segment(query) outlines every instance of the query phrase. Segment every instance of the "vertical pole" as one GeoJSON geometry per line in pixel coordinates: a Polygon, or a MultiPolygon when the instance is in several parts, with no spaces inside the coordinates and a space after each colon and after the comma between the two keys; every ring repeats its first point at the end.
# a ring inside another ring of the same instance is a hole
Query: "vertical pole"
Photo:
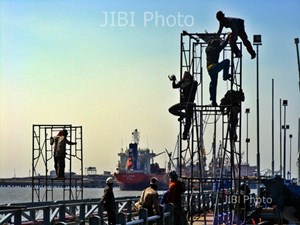
{"type": "Polygon", "coordinates": [[[297,60],[298,66],[299,80],[299,92],[300,90],[300,66],[299,51],[299,47],[298,46],[299,42],[299,38],[295,38],[296,49],[297,53],[297,60]]]}
{"type": "Polygon", "coordinates": [[[299,117],[298,124],[298,164],[297,162],[298,168],[298,184],[300,184],[300,119],[299,117]]]}
{"type": "Polygon", "coordinates": [[[32,178],[32,202],[34,202],[34,190],[35,186],[34,181],[34,170],[35,172],[34,163],[35,156],[34,153],[35,153],[34,150],[34,145],[35,147],[34,142],[35,140],[34,139],[35,125],[33,125],[32,128],[32,170],[31,168],[32,175],[31,180],[32,178]]]}
{"type": "Polygon", "coordinates": [[[216,116],[217,112],[215,110],[214,121],[214,125],[213,140],[213,145],[212,160],[212,170],[213,176],[215,179],[216,175],[216,171],[215,169],[216,161],[216,131],[217,115],[216,116]]]}
{"type": "Polygon", "coordinates": [[[274,79],[272,79],[272,176],[274,176],[274,79]]]}
{"type": "MultiPolygon", "coordinates": [[[[260,178],[260,141],[259,124],[259,51],[258,53],[259,49],[257,44],[256,46],[257,54],[257,86],[257,176],[259,180],[260,178]]],[[[259,184],[258,186],[258,193],[259,191],[259,184]]]]}
{"type": "Polygon", "coordinates": [[[284,180],[286,177],[286,112],[287,100],[283,100],[284,112],[284,138],[283,149],[284,147],[283,152],[283,176],[284,180]]]}
{"type": "MultiPolygon", "coordinates": [[[[179,144],[177,153],[178,157],[177,161],[177,165],[179,165],[179,177],[183,176],[182,175],[182,158],[181,154],[182,150],[182,141],[181,137],[182,131],[182,121],[180,121],[179,126],[179,140],[178,138],[179,143],[177,144],[179,144]]],[[[180,56],[180,79],[182,78],[183,66],[183,60],[184,48],[183,38],[184,34],[182,32],[181,34],[181,38],[180,47],[181,51],[180,56]]],[[[180,95],[179,98],[180,100],[180,95]]]]}
{"type": "Polygon", "coordinates": [[[259,48],[258,46],[262,44],[262,42],[261,35],[254,35],[253,38],[254,45],[256,45],[256,54],[257,72],[256,70],[257,76],[257,176],[258,180],[257,189],[257,194],[259,197],[260,193],[259,185],[260,179],[260,140],[259,117],[259,48]]]}
{"type": "Polygon", "coordinates": [[[280,124],[280,130],[279,128],[280,132],[280,139],[279,137],[280,143],[279,145],[280,149],[280,176],[282,176],[282,168],[283,170],[282,165],[282,111],[281,113],[282,109],[282,102],[280,98],[280,105],[279,103],[280,109],[280,122],[279,126],[280,124]]]}
{"type": "Polygon", "coordinates": [[[249,162],[249,151],[248,147],[250,146],[248,146],[250,141],[249,134],[248,123],[249,125],[248,121],[248,117],[250,112],[250,109],[248,108],[246,108],[246,116],[247,114],[246,120],[247,118],[246,123],[247,127],[246,132],[246,137],[247,135],[246,140],[246,159],[247,171],[246,169],[247,176],[249,176],[248,172],[249,162]]]}
{"type": "Polygon", "coordinates": [[[292,134],[289,135],[290,141],[290,157],[289,162],[290,160],[289,165],[290,179],[292,179],[291,163],[292,148],[292,134]]]}

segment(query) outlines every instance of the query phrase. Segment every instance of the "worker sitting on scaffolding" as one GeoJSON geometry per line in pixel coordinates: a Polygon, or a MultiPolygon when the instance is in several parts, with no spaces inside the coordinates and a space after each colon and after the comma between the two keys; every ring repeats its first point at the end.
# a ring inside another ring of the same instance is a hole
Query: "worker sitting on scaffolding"
{"type": "Polygon", "coordinates": [[[225,81],[229,79],[230,79],[231,75],[229,73],[230,60],[228,59],[224,59],[223,61],[219,62],[219,58],[220,52],[224,49],[227,44],[230,37],[230,34],[228,34],[224,42],[223,40],[214,38],[209,40],[208,41],[208,45],[206,49],[207,69],[208,72],[211,79],[210,86],[209,85],[210,98],[212,106],[216,107],[217,106],[216,97],[217,90],[218,74],[222,69],[223,71],[223,80],[225,81]]]}
{"type": "Polygon", "coordinates": [[[169,78],[172,82],[172,86],[174,89],[179,88],[180,88],[180,103],[178,103],[169,108],[169,112],[174,115],[179,117],[178,121],[182,121],[185,117],[185,125],[183,133],[183,140],[186,140],[189,136],[189,132],[193,115],[193,111],[195,95],[197,90],[198,83],[188,71],[186,71],[181,81],[177,82],[176,81],[176,76],[174,75],[169,76],[169,78]]]}
{"type": "Polygon", "coordinates": [[[230,126],[230,138],[231,142],[236,142],[237,140],[236,128],[238,123],[238,115],[240,112],[241,106],[241,102],[245,100],[245,97],[242,89],[241,89],[237,91],[233,90],[228,90],[223,98],[221,99],[220,108],[223,114],[224,115],[228,115],[229,122],[230,126]]]}

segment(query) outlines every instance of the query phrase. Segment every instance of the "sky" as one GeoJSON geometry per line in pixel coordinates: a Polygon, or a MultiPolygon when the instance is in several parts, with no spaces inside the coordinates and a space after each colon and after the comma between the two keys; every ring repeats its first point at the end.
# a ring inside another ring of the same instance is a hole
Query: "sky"
{"type": "MultiPolygon", "coordinates": [[[[300,2],[296,0],[212,0],[190,1],[168,0],[164,1],[152,0],[103,0],[99,1],[67,0],[38,1],[2,0],[0,4],[0,168],[0,177],[29,176],[32,163],[32,124],[70,124],[83,127],[83,144],[84,167],[95,166],[99,174],[105,171],[115,172],[120,150],[125,149],[132,140],[131,134],[134,129],[140,130],[140,147],[147,147],[158,153],[175,148],[179,130],[177,118],[168,113],[168,107],[178,102],[178,91],[173,89],[167,75],[174,74],[180,77],[180,35],[183,30],[193,33],[216,32],[218,28],[218,22],[215,17],[217,11],[222,10],[226,16],[245,19],[245,28],[251,43],[255,34],[262,34],[262,44],[259,48],[260,135],[261,170],[271,169],[272,95],[272,79],[274,79],[275,137],[275,170],[279,170],[279,119],[280,99],[288,100],[286,111],[286,122],[291,126],[286,135],[293,134],[292,140],[287,137],[287,159],[289,159],[289,150],[292,149],[292,176],[297,178],[298,124],[300,110],[299,77],[296,50],[294,39],[300,36],[299,20],[300,16],[300,2]]],[[[256,60],[251,60],[243,45],[243,88],[246,98],[242,106],[242,120],[245,121],[245,108],[250,108],[249,121],[249,160],[252,165],[256,165],[256,60]]],[[[218,102],[226,91],[227,85],[219,77],[218,90],[218,102]]],[[[245,151],[246,126],[245,122],[242,126],[242,151],[245,151]]],[[[162,154],[156,158],[162,167],[167,159],[166,154],[162,154]]],[[[205,104],[210,104],[208,90],[204,95],[205,104]]],[[[205,149],[210,150],[212,142],[205,141],[205,149]]],[[[208,74],[204,69],[204,75],[208,80],[208,74]]],[[[224,28],[223,32],[231,31],[224,28]]]]}

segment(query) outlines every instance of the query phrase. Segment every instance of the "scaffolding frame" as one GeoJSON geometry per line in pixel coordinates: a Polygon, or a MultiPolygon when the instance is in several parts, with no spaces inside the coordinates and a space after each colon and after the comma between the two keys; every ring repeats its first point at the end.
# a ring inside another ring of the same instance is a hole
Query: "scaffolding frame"
{"type": "MultiPolygon", "coordinates": [[[[222,208],[216,207],[219,205],[218,196],[225,182],[230,183],[230,190],[239,190],[241,181],[241,123],[241,113],[239,113],[237,129],[238,139],[235,143],[229,135],[230,123],[229,118],[221,112],[220,107],[213,107],[209,105],[205,105],[205,98],[209,93],[204,92],[205,79],[211,79],[205,74],[203,70],[206,66],[203,57],[207,43],[202,38],[209,34],[189,33],[184,30],[181,34],[180,45],[181,52],[180,59],[180,71],[181,79],[185,71],[189,71],[193,77],[198,83],[198,88],[195,102],[190,136],[187,141],[183,140],[182,135],[182,131],[185,121],[181,121],[179,125],[179,132],[177,144],[178,149],[177,154],[177,160],[179,176],[186,181],[189,203],[187,206],[187,212],[192,225],[194,221],[194,216],[193,197],[195,193],[199,193],[198,198],[202,200],[199,207],[203,209],[204,224],[206,224],[206,213],[204,189],[208,180],[213,183],[213,187],[217,194],[215,197],[214,220],[214,225],[224,221],[223,215],[227,216],[227,224],[232,224],[233,216],[228,214],[232,213],[232,207],[228,205],[222,208]],[[205,151],[204,142],[207,136],[205,131],[210,117],[214,117],[211,123],[213,126],[211,158],[212,166],[212,173],[209,178],[205,170],[207,155],[205,151]],[[221,140],[218,155],[216,151],[217,139],[218,134],[221,140]],[[230,168],[229,175],[225,175],[224,168],[229,164],[230,168]],[[218,162],[221,167],[217,172],[215,169],[218,162]],[[221,127],[216,126],[221,122],[221,127]]],[[[223,59],[230,58],[230,70],[232,77],[229,90],[237,90],[242,88],[242,58],[236,58],[232,52],[228,44],[223,51],[223,59]]],[[[242,46],[241,42],[236,43],[242,52],[242,46]]],[[[224,39],[225,33],[219,36],[224,39]]],[[[236,213],[240,213],[238,208],[236,213]]]]}
{"type": "Polygon", "coordinates": [[[55,125],[49,124],[34,124],[32,128],[32,202],[39,201],[37,202],[54,200],[54,193],[55,193],[61,196],[62,200],[74,200],[83,199],[83,151],[82,126],[74,126],[70,124],[59,124],[55,125]],[[57,179],[55,174],[50,174],[54,164],[54,146],[50,144],[50,137],[56,136],[59,131],[64,129],[68,131],[68,140],[78,143],[75,145],[67,145],[66,147],[65,170],[68,172],[65,172],[66,178],[64,179],[57,179]],[[80,174],[78,175],[74,173],[75,167],[80,170],[80,174]],[[61,189],[62,193],[59,193],[61,189]]]}

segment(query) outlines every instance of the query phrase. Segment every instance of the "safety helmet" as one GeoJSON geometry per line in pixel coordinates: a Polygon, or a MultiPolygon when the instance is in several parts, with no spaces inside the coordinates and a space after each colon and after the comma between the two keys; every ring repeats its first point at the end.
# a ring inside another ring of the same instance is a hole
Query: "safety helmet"
{"type": "Polygon", "coordinates": [[[109,177],[106,179],[106,183],[109,184],[113,184],[114,180],[112,177],[109,177]]]}
{"type": "Polygon", "coordinates": [[[156,177],[152,177],[150,180],[150,184],[152,184],[152,185],[157,183],[158,179],[156,177]]]}

